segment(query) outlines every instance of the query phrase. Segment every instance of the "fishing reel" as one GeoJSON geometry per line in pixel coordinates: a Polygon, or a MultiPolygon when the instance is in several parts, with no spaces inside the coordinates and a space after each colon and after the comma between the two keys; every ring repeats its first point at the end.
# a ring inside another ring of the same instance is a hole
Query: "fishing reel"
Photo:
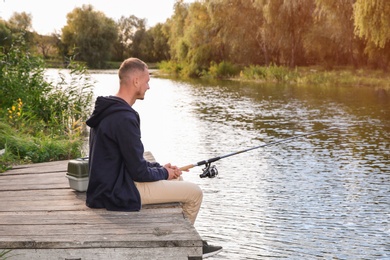
{"type": "Polygon", "coordinates": [[[218,171],[215,165],[211,165],[211,163],[206,163],[205,166],[206,167],[202,169],[203,173],[199,175],[201,179],[202,178],[206,178],[204,177],[212,178],[216,177],[218,175],[218,171]]]}

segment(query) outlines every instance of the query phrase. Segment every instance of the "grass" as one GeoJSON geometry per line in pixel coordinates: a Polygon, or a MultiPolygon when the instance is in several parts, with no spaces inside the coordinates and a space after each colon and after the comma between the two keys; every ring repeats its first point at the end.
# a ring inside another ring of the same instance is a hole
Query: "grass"
{"type": "MultiPolygon", "coordinates": [[[[201,73],[201,77],[247,81],[252,81],[264,83],[280,83],[302,85],[320,85],[339,86],[343,85],[354,86],[367,86],[378,87],[386,89],[390,89],[390,75],[384,71],[380,70],[372,70],[367,68],[363,69],[356,69],[348,67],[343,67],[327,70],[320,67],[302,67],[290,68],[282,66],[273,65],[265,66],[253,65],[239,68],[239,67],[228,62],[224,62],[218,63],[212,62],[208,70],[201,73]]],[[[167,61],[157,64],[160,71],[160,73],[173,75],[184,76],[182,72],[186,70],[186,65],[177,63],[173,61],[167,61]]]]}
{"type": "Polygon", "coordinates": [[[12,251],[13,250],[9,250],[3,249],[5,250],[0,251],[0,259],[3,260],[10,258],[12,256],[7,257],[6,255],[12,251]]]}
{"type": "Polygon", "coordinates": [[[0,157],[0,173],[10,169],[15,165],[30,163],[35,163],[59,160],[63,160],[82,156],[81,155],[81,147],[83,143],[82,138],[78,138],[74,136],[70,139],[59,136],[55,137],[43,134],[39,135],[32,135],[28,133],[24,133],[21,131],[15,131],[15,129],[7,123],[0,121],[0,142],[4,148],[2,149],[3,153],[0,157]]]}
{"type": "Polygon", "coordinates": [[[32,56],[24,47],[23,43],[16,42],[9,51],[0,53],[0,173],[9,170],[16,164],[34,163],[68,159],[80,157],[86,134],[85,120],[89,116],[93,92],[91,79],[84,65],[71,61],[68,67],[70,75],[63,75],[60,71],[57,83],[47,81],[44,75],[46,66],[40,58],[32,56]]]}
{"type": "Polygon", "coordinates": [[[390,89],[390,78],[389,74],[385,72],[380,70],[360,69],[353,69],[345,67],[346,68],[339,68],[331,70],[323,70],[316,68],[299,68],[299,76],[297,80],[297,84],[310,84],[315,85],[319,84],[324,85],[341,86],[339,85],[360,86],[367,86],[380,87],[386,89],[390,89]]]}

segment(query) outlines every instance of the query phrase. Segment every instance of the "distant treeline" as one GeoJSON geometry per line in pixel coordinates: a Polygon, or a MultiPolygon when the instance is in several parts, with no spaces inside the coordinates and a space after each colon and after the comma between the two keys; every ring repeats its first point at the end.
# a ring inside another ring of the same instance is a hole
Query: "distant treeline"
{"type": "Polygon", "coordinates": [[[122,17],[117,21],[107,17],[103,12],[97,11],[90,4],[75,9],[67,15],[67,23],[60,31],[48,36],[39,35],[31,30],[31,15],[24,13],[15,13],[8,22],[0,20],[0,44],[6,53],[13,39],[22,37],[28,44],[33,52],[43,56],[47,60],[65,60],[69,57],[85,62],[89,68],[107,68],[110,61],[120,61],[130,56],[138,57],[148,62],[170,61],[187,68],[190,74],[195,76],[202,71],[208,70],[211,64],[226,62],[242,66],[258,65],[262,66],[277,65],[292,67],[317,65],[329,68],[336,66],[346,66],[388,69],[390,60],[390,0],[296,0],[292,1],[278,0],[205,0],[188,3],[178,0],[174,6],[174,14],[164,22],[147,29],[147,21],[134,16],[122,17]]]}

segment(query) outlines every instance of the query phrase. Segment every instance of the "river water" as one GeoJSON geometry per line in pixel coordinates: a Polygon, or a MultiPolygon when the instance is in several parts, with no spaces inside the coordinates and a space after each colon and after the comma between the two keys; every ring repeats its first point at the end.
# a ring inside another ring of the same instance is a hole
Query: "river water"
{"type": "MultiPolygon", "coordinates": [[[[222,159],[214,163],[219,171],[217,178],[199,178],[203,166],[195,167],[183,175],[185,179],[199,184],[204,192],[204,200],[195,225],[200,235],[210,243],[223,246],[224,250],[212,259],[390,259],[390,91],[372,87],[302,86],[271,85],[226,81],[213,82],[185,81],[152,77],[144,101],[139,101],[133,106],[141,115],[142,138],[146,151],[151,151],[160,163],[171,162],[179,167],[207,159],[318,130],[326,129],[320,133],[257,149],[222,159]]],[[[96,81],[95,96],[116,94],[118,82],[115,70],[91,74],[96,81]]]]}

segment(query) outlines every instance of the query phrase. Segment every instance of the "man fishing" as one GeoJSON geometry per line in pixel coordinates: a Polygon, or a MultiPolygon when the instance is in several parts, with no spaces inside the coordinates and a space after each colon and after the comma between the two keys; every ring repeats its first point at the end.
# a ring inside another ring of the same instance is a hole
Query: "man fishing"
{"type": "MultiPolygon", "coordinates": [[[[183,211],[187,218],[194,224],[202,202],[203,193],[199,186],[193,183],[181,180],[182,170],[169,163],[163,165],[146,161],[143,156],[144,148],[141,140],[140,121],[139,115],[132,107],[136,100],[143,100],[149,87],[150,78],[147,64],[136,58],[128,58],[121,65],[118,72],[119,80],[119,89],[115,96],[98,97],[96,101],[94,111],[86,123],[91,129],[90,133],[89,170],[89,180],[86,203],[90,208],[104,208],[108,210],[127,211],[140,211],[141,205],[150,204],[178,202],[182,203],[183,211]]],[[[213,255],[221,251],[222,247],[209,245],[205,240],[203,246],[203,258],[213,255]]]]}

